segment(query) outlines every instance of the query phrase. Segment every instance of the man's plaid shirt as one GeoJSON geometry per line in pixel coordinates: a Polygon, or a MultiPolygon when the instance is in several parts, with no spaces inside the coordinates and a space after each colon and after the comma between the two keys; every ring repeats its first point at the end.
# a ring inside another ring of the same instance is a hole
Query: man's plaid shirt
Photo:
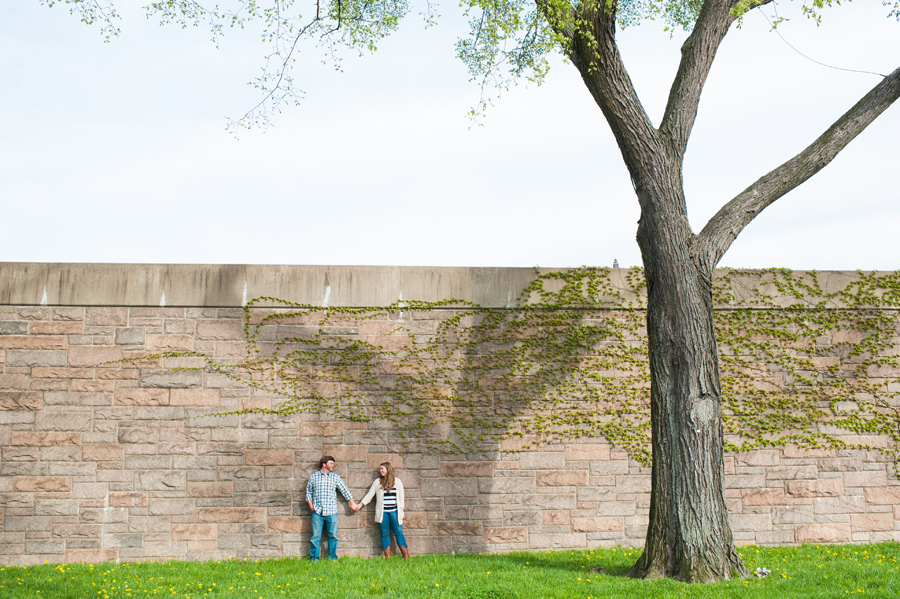
{"type": "Polygon", "coordinates": [[[343,496],[349,501],[353,499],[352,494],[340,476],[333,472],[327,474],[317,471],[311,475],[306,488],[306,499],[313,502],[314,510],[323,516],[328,516],[338,513],[337,504],[336,489],[340,490],[343,496]]]}

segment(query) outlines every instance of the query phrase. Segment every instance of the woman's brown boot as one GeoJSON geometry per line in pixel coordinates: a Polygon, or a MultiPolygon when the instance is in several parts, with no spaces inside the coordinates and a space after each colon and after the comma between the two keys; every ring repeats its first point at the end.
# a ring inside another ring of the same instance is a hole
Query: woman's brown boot
{"type": "Polygon", "coordinates": [[[384,549],[383,552],[383,556],[385,559],[389,559],[391,556],[391,551],[389,546],[388,548],[384,549]]]}
{"type": "Polygon", "coordinates": [[[407,547],[400,546],[399,549],[403,559],[409,559],[409,552],[407,547]]]}

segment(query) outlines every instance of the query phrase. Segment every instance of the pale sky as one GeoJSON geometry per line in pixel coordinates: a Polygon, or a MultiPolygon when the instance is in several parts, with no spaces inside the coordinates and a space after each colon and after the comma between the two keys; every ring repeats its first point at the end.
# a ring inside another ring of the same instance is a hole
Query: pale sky
{"type": "MultiPolygon", "coordinates": [[[[440,6],[441,24],[426,31],[414,12],[376,54],[345,59],[342,73],[319,63],[319,52],[307,53],[293,75],[307,95],[301,106],[287,108],[268,131],[245,131],[237,141],[225,131],[225,116],[238,117],[258,100],[247,82],[257,75],[266,49],[252,33],[229,32],[217,50],[203,30],[162,28],[128,9],[119,38],[104,44],[97,28],[83,25],[63,8],[41,6],[38,0],[5,0],[0,30],[0,189],[5,227],[0,240],[0,260],[16,262],[233,263],[460,266],[519,266],[638,265],[641,259],[634,239],[638,210],[626,170],[611,134],[573,67],[557,60],[544,86],[520,86],[501,97],[477,127],[466,116],[480,95],[452,48],[467,27],[454,2],[440,6]]],[[[721,204],[810,143],[881,79],[877,76],[828,69],[801,57],[773,32],[761,15],[749,14],[742,29],[730,32],[712,70],[686,160],[685,179],[692,224],[697,231],[721,204]]],[[[818,175],[765,211],[737,240],[719,266],[835,270],[900,268],[900,177],[900,105],[893,106],[818,175]]],[[[860,0],[827,10],[821,28],[800,16],[797,1],[779,2],[777,11],[792,18],[777,30],[806,56],[830,65],[888,74],[900,65],[900,25],[877,0],[860,0]]],[[[658,123],[681,45],[652,23],[619,34],[627,66],[651,117],[658,123]]]]}

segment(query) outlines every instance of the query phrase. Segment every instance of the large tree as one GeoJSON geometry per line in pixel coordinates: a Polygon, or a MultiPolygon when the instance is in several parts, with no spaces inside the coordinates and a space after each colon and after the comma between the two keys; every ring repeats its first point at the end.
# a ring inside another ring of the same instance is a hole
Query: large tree
{"type": "MultiPolygon", "coordinates": [[[[539,78],[546,72],[548,52],[558,50],[574,65],[611,128],[628,169],[641,211],[637,237],[643,260],[648,296],[647,322],[651,378],[652,457],[652,494],[645,550],[630,572],[641,577],[667,576],[689,581],[709,581],[748,574],[733,544],[723,492],[723,430],[717,350],[713,324],[712,271],[740,232],[764,209],[818,172],[900,96],[900,68],[886,77],[803,151],[762,177],[721,207],[698,234],[689,225],[682,173],[684,157],[697,114],[701,93],[722,40],[745,14],[774,0],[463,0],[473,16],[471,34],[458,43],[458,54],[482,82],[505,84],[505,77],[539,78]],[[658,18],[689,31],[661,122],[657,127],[649,119],[625,68],[616,40],[617,29],[643,18],[658,18]]],[[[258,84],[263,100],[240,120],[247,125],[266,120],[270,112],[295,93],[289,72],[300,42],[312,37],[330,46],[374,49],[378,39],[395,30],[410,8],[406,0],[319,0],[299,8],[292,0],[232,0],[228,9],[210,8],[195,0],[157,0],[146,7],[164,22],[187,24],[208,23],[216,36],[227,27],[258,18],[273,46],[258,84]],[[300,8],[311,11],[306,19],[299,14],[300,8]]],[[[116,34],[113,0],[58,0],[79,13],[86,22],[100,21],[108,34],[116,34]]],[[[810,0],[803,7],[814,17],[833,0],[810,0]]],[[[900,3],[894,3],[891,14],[897,16],[900,3]]]]}

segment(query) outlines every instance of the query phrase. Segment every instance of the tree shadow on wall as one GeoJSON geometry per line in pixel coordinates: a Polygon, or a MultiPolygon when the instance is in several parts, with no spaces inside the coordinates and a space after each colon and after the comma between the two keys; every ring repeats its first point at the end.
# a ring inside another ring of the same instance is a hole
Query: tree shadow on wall
{"type": "Polygon", "coordinates": [[[458,300],[431,302],[404,301],[381,309],[323,308],[263,297],[250,302],[245,310],[246,357],[240,360],[207,360],[206,368],[221,372],[266,395],[284,398],[282,404],[269,408],[249,408],[242,412],[276,414],[317,413],[319,417],[370,423],[368,427],[389,432],[403,451],[475,455],[496,451],[501,447],[519,450],[566,439],[603,436],[646,462],[649,457],[649,380],[641,310],[611,310],[619,298],[604,296],[604,289],[590,289],[591,279],[609,269],[581,269],[568,272],[562,287],[579,288],[580,292],[563,295],[549,287],[559,279],[540,278],[524,292],[517,309],[486,308],[458,300]]]}
{"type": "MultiPolygon", "coordinates": [[[[235,412],[286,415],[314,412],[321,419],[364,421],[398,451],[497,456],[498,449],[516,451],[570,439],[604,437],[642,464],[650,465],[649,377],[641,269],[620,270],[614,286],[608,268],[584,268],[540,274],[524,291],[515,308],[497,309],[451,299],[435,302],[407,301],[376,309],[324,308],[267,297],[253,299],[244,310],[245,355],[239,359],[211,357],[198,352],[171,352],[168,357],[196,356],[203,365],[175,369],[212,371],[237,380],[263,398],[280,398],[278,406],[246,408],[235,412]]],[[[805,448],[875,449],[896,462],[900,433],[900,370],[895,345],[900,297],[900,273],[860,275],[841,288],[827,291],[819,285],[816,274],[774,270],[725,271],[718,276],[714,288],[726,443],[728,450],[741,451],[792,444],[805,448]],[[866,437],[888,437],[887,443],[867,443],[866,437]]]]}

